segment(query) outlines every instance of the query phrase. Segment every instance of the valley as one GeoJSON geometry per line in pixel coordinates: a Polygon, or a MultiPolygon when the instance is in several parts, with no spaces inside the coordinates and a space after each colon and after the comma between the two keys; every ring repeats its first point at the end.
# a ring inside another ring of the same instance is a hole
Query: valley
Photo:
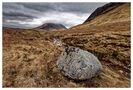
{"type": "Polygon", "coordinates": [[[129,88],[131,83],[131,29],[130,8],[130,4],[126,3],[121,5],[110,11],[101,15],[97,16],[92,20],[88,22],[72,27],[67,30],[56,30],[51,31],[31,29],[26,29],[28,30],[23,29],[7,28],[3,28],[3,83],[3,87],[121,87],[121,88],[125,87],[129,88]],[[96,77],[86,80],[80,81],[76,81],[68,78],[62,75],[58,69],[56,64],[58,57],[64,49],[66,45],[77,47],[90,52],[97,56],[103,67],[102,72],[96,77]],[[55,41],[55,39],[57,39],[57,45],[55,41]],[[118,12],[120,13],[115,13],[118,12]]]}

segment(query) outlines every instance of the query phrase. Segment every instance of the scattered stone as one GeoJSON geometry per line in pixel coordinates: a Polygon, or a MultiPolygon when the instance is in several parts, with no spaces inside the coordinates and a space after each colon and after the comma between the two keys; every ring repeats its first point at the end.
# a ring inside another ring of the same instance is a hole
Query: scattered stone
{"type": "Polygon", "coordinates": [[[71,82],[68,82],[66,86],[72,88],[77,86],[76,83],[69,81],[71,82]]]}
{"type": "Polygon", "coordinates": [[[57,64],[58,67],[64,75],[69,77],[70,78],[78,80],[82,80],[89,79],[97,75],[98,75],[102,68],[102,66],[100,62],[99,61],[96,56],[95,56],[91,53],[89,52],[76,47],[71,46],[67,46],[66,48],[65,46],[65,51],[63,52],[62,53],[58,59],[57,64]]]}
{"type": "Polygon", "coordinates": [[[62,46],[62,43],[60,39],[58,38],[53,38],[53,44],[57,46],[62,46]]]}

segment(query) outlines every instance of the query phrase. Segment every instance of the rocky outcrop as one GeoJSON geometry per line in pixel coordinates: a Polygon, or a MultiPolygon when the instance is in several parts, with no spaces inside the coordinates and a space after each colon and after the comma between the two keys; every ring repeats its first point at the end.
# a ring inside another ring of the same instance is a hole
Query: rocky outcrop
{"type": "Polygon", "coordinates": [[[99,61],[96,56],[95,56],[91,53],[89,52],[76,47],[71,46],[67,46],[65,49],[64,53],[63,51],[59,58],[57,62],[57,65],[58,67],[64,75],[69,77],[70,78],[77,80],[82,80],[89,79],[97,75],[98,75],[102,68],[102,66],[100,62],[99,61]]]}
{"type": "Polygon", "coordinates": [[[98,16],[106,13],[118,7],[119,6],[125,4],[123,3],[109,3],[105,5],[96,9],[88,18],[84,23],[88,22],[92,20],[98,16]]]}
{"type": "Polygon", "coordinates": [[[58,29],[66,29],[66,27],[65,26],[61,24],[51,23],[46,23],[36,28],[37,29],[49,30],[58,29]]]}

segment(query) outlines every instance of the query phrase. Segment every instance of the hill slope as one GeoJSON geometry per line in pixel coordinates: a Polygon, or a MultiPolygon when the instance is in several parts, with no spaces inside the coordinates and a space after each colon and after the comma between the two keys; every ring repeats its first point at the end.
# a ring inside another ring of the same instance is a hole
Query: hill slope
{"type": "Polygon", "coordinates": [[[122,4],[116,8],[96,17],[89,22],[79,25],[74,27],[69,30],[53,31],[48,32],[44,31],[32,30],[21,30],[6,28],[3,31],[3,87],[130,87],[130,82],[131,62],[130,58],[131,52],[131,48],[130,44],[131,42],[130,37],[131,37],[130,33],[131,28],[130,23],[130,4],[122,4]],[[63,50],[63,45],[68,45],[78,47],[85,50],[89,51],[96,55],[102,64],[103,69],[100,75],[96,77],[89,80],[81,81],[75,81],[63,76],[58,70],[56,65],[56,61],[59,55],[63,50]],[[53,40],[57,39],[61,41],[61,45],[57,45],[53,40]]]}
{"type": "Polygon", "coordinates": [[[122,5],[123,4],[125,3],[109,3],[105,5],[96,9],[88,18],[84,23],[89,22],[97,17],[106,13],[122,5]]]}

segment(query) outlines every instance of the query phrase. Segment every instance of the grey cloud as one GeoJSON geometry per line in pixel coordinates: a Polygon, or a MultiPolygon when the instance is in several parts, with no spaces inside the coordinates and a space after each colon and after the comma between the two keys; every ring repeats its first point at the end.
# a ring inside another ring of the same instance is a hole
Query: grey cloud
{"type": "Polygon", "coordinates": [[[79,2],[75,3],[69,3],[71,2],[67,3],[18,3],[18,4],[23,6],[27,8],[33,9],[41,12],[44,11],[42,12],[46,12],[50,10],[54,11],[67,12],[83,13],[87,13],[88,12],[89,13],[93,11],[93,10],[97,8],[97,6],[100,6],[106,3],[88,3],[84,2],[80,3],[79,2]]]}
{"type": "Polygon", "coordinates": [[[3,12],[3,16],[9,17],[20,18],[18,17],[23,17],[27,19],[30,18],[30,19],[34,18],[38,18],[36,16],[28,15],[27,13],[27,15],[24,13],[14,12],[16,13],[12,12],[3,12]]]}
{"type": "Polygon", "coordinates": [[[8,26],[6,25],[13,27],[21,27],[25,28],[29,27],[30,28],[36,25],[31,23],[29,23],[34,21],[36,23],[37,21],[35,20],[37,19],[43,22],[53,21],[64,24],[65,25],[68,27],[70,27],[74,25],[79,24],[83,22],[83,20],[87,19],[90,13],[92,13],[96,8],[105,4],[107,3],[91,3],[87,2],[83,3],[45,3],[39,2],[41,3],[3,3],[3,26],[8,26]],[[25,24],[14,22],[7,22],[8,20],[13,21],[11,20],[21,21],[19,22],[23,21],[28,22],[27,24],[23,23],[25,24]],[[88,16],[86,17],[83,16],[87,14],[88,14],[88,16]],[[39,19],[43,17],[44,17],[42,21],[42,19],[39,19]],[[62,16],[56,16],[58,15],[62,15],[62,16]],[[80,17],[82,18],[84,19],[81,19],[80,18],[80,17]],[[81,20],[75,20],[78,19],[79,19],[81,20]],[[60,13],[63,13],[63,15],[62,14],[60,13]],[[66,12],[66,16],[65,14],[66,12]],[[49,19],[51,20],[48,20],[49,19]]]}
{"type": "Polygon", "coordinates": [[[22,5],[27,8],[35,10],[41,12],[45,12],[50,10],[54,10],[55,12],[56,8],[51,4],[53,3],[18,3],[18,5],[22,5]]]}
{"type": "Polygon", "coordinates": [[[32,28],[34,26],[30,26],[27,24],[22,25],[17,23],[9,23],[7,22],[2,24],[6,27],[18,28],[22,28],[27,29],[28,28],[32,28]]]}
{"type": "Polygon", "coordinates": [[[20,17],[25,17],[32,18],[36,18],[39,14],[40,16],[41,12],[37,12],[39,11],[33,9],[27,8],[25,6],[17,4],[18,3],[3,3],[3,16],[6,16],[10,17],[8,16],[13,17],[14,16],[15,17],[19,16],[20,17]]]}

